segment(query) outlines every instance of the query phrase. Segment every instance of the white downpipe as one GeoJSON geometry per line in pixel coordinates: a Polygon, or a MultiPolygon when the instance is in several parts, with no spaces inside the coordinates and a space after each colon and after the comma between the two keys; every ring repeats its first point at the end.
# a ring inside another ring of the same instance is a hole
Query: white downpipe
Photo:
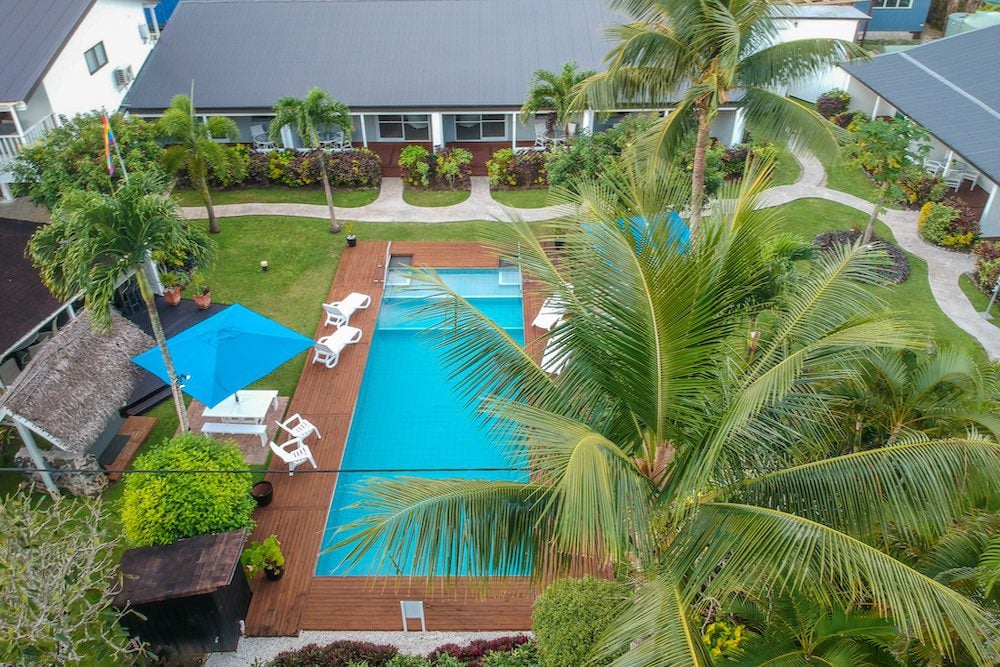
{"type": "Polygon", "coordinates": [[[368,149],[368,141],[366,127],[366,116],[363,112],[359,114],[360,121],[361,133],[363,146],[368,149]]]}
{"type": "Polygon", "coordinates": [[[1000,188],[997,183],[991,181],[992,186],[980,218],[980,222],[987,220],[990,213],[995,203],[997,193],[1000,188]]]}
{"type": "Polygon", "coordinates": [[[593,134],[595,119],[595,111],[588,109],[583,112],[582,127],[583,134],[593,134]]]}
{"type": "Polygon", "coordinates": [[[872,110],[870,119],[873,120],[878,116],[878,111],[879,111],[882,99],[880,96],[876,96],[875,102],[872,110]]]}
{"type": "Polygon", "coordinates": [[[516,153],[516,145],[517,123],[517,112],[511,112],[510,116],[511,122],[511,147],[516,153]]]}
{"type": "Polygon", "coordinates": [[[745,110],[742,108],[738,108],[735,113],[732,136],[730,142],[730,146],[735,146],[743,142],[742,141],[745,129],[745,110]]]}
{"type": "Polygon", "coordinates": [[[443,114],[440,112],[434,112],[430,114],[431,128],[431,137],[433,148],[443,148],[445,145],[443,129],[443,114]]]}

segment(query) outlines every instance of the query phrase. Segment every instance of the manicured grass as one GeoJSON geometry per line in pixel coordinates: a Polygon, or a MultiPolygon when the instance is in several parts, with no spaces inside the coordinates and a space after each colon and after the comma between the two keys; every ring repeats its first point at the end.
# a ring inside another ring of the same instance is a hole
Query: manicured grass
{"type": "Polygon", "coordinates": [[[798,162],[786,148],[779,148],[776,162],[772,174],[772,185],[775,186],[791,184],[795,182],[799,177],[801,173],[801,167],[798,162]]]}
{"type": "MultiPolygon", "coordinates": [[[[934,340],[968,348],[985,360],[985,352],[975,339],[960,328],[941,311],[929,288],[927,262],[908,253],[910,277],[900,285],[870,288],[877,294],[887,301],[900,315],[910,321],[923,324],[929,328],[931,336],[934,340]]],[[[826,231],[860,229],[867,223],[867,214],[838,203],[817,199],[808,199],[797,201],[778,207],[786,218],[785,230],[810,240],[818,234],[826,231]]],[[[876,224],[876,235],[895,241],[893,234],[882,222],[876,224]]]]}
{"type": "MultiPolygon", "coordinates": [[[[218,205],[248,203],[300,203],[326,205],[325,193],[322,188],[294,188],[275,186],[247,188],[211,192],[213,204],[218,205]]],[[[360,207],[371,203],[377,198],[379,190],[375,188],[351,190],[333,190],[334,206],[343,207],[360,207]]],[[[204,205],[202,198],[194,189],[179,189],[172,192],[182,206],[195,207],[204,205]]]]}
{"type": "Polygon", "coordinates": [[[517,208],[541,208],[549,205],[549,188],[524,188],[526,189],[502,190],[492,190],[491,194],[494,200],[506,206],[517,208]]]}
{"type": "MultiPolygon", "coordinates": [[[[962,275],[959,280],[959,285],[963,292],[977,311],[981,313],[987,310],[990,300],[990,296],[982,292],[975,284],[971,277],[967,275],[962,275]]],[[[995,302],[990,310],[990,314],[994,317],[990,321],[995,325],[1000,324],[1000,306],[995,302]]]]}
{"type": "Polygon", "coordinates": [[[403,194],[403,198],[406,203],[414,206],[429,207],[442,207],[454,205],[462,202],[469,198],[471,192],[464,190],[422,190],[405,188],[403,194]]]}
{"type": "Polygon", "coordinates": [[[851,194],[869,201],[875,201],[878,192],[867,176],[859,167],[845,163],[837,165],[824,164],[827,175],[827,184],[830,188],[851,194]]]}

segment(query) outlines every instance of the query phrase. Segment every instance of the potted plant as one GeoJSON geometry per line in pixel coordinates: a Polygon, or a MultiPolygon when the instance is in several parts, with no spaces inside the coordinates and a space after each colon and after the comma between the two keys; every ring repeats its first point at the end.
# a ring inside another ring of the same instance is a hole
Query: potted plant
{"type": "Polygon", "coordinates": [[[354,221],[349,221],[345,223],[344,227],[347,232],[346,240],[348,247],[355,247],[357,243],[357,237],[354,233],[354,221]]]}
{"type": "Polygon", "coordinates": [[[171,306],[176,306],[180,303],[182,290],[184,286],[184,279],[183,275],[175,272],[165,272],[160,274],[160,281],[163,288],[163,296],[166,303],[171,306]]]}
{"type": "Polygon", "coordinates": [[[193,276],[190,285],[192,292],[192,297],[199,309],[206,310],[211,304],[211,294],[210,289],[201,271],[196,271],[193,276]]]}
{"type": "Polygon", "coordinates": [[[266,507],[273,501],[273,485],[267,481],[261,481],[256,483],[255,483],[251,489],[251,495],[258,507],[266,507]]]}
{"type": "Polygon", "coordinates": [[[248,578],[252,580],[259,572],[263,571],[268,580],[276,581],[283,576],[285,560],[280,548],[280,543],[277,539],[276,535],[272,534],[262,542],[252,542],[241,554],[240,561],[248,578]]]}

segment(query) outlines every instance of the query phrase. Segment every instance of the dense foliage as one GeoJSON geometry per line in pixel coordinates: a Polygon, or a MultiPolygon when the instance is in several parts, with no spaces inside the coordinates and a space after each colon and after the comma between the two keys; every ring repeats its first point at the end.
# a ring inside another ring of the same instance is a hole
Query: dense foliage
{"type": "Polygon", "coordinates": [[[432,153],[419,144],[411,144],[401,151],[398,164],[401,168],[404,183],[411,187],[452,188],[468,188],[470,184],[472,155],[468,150],[461,148],[448,148],[432,153]]]}
{"type": "Polygon", "coordinates": [[[984,292],[991,293],[1000,278],[1000,241],[989,240],[978,243],[973,250],[976,259],[976,263],[973,277],[976,284],[984,292]]]}
{"type": "Polygon", "coordinates": [[[530,637],[523,635],[514,635],[487,640],[478,639],[464,645],[459,645],[452,643],[442,645],[430,652],[427,659],[434,659],[443,654],[457,659],[463,665],[470,667],[481,667],[484,657],[492,653],[509,653],[519,646],[531,643],[530,637]]]}
{"type": "Polygon", "coordinates": [[[277,657],[269,663],[269,667],[347,667],[352,664],[363,663],[370,667],[389,667],[391,659],[399,653],[395,646],[359,641],[343,640],[332,642],[323,646],[313,643],[298,649],[279,653],[277,657]]]}
{"type": "MultiPolygon", "coordinates": [[[[623,586],[614,581],[585,577],[577,579],[561,579],[550,584],[535,602],[532,617],[533,627],[543,665],[547,667],[574,667],[588,663],[600,636],[620,615],[628,595],[623,586]]],[[[600,660],[588,664],[605,664],[600,660]]]]}
{"type": "Polygon", "coordinates": [[[521,109],[521,121],[525,122],[529,116],[545,111],[551,113],[546,123],[547,131],[551,132],[556,124],[562,126],[565,136],[569,136],[568,126],[578,85],[595,73],[591,70],[579,70],[575,62],[564,64],[560,71],[556,72],[540,69],[534,72],[529,83],[527,95],[521,109]]]}
{"type": "Polygon", "coordinates": [[[336,641],[323,646],[310,644],[300,649],[281,653],[270,663],[268,667],[356,667],[360,665],[367,667],[540,667],[534,643],[527,636],[519,635],[488,640],[474,640],[467,645],[447,644],[437,647],[426,657],[401,654],[395,646],[348,640],[336,641]]]}
{"type": "MultiPolygon", "coordinates": [[[[171,543],[179,539],[234,530],[251,526],[254,504],[250,494],[251,476],[248,471],[224,474],[210,473],[167,474],[133,474],[126,477],[122,511],[122,523],[126,537],[135,547],[171,543]]],[[[243,456],[237,446],[221,444],[211,438],[186,433],[174,437],[136,458],[133,467],[140,470],[201,470],[238,471],[248,469],[243,456]]]]}
{"type": "Polygon", "coordinates": [[[126,664],[134,650],[118,622],[121,613],[110,606],[120,537],[110,530],[100,500],[63,499],[53,503],[31,500],[27,495],[12,494],[0,500],[0,571],[3,577],[0,596],[0,663],[15,665],[69,665],[126,664]]]}
{"type": "MultiPolygon", "coordinates": [[[[53,209],[65,193],[75,190],[87,190],[100,193],[108,193],[124,179],[121,167],[116,160],[114,176],[110,176],[103,148],[102,113],[96,111],[67,119],[63,118],[61,126],[47,132],[41,140],[22,149],[14,163],[14,181],[13,188],[15,196],[28,196],[32,202],[53,209]]],[[[151,171],[160,172],[159,161],[162,151],[157,139],[157,126],[134,116],[126,118],[114,113],[109,120],[119,148],[129,174],[151,171]]]]}
{"type": "Polygon", "coordinates": [[[548,185],[548,176],[546,168],[549,153],[538,151],[530,151],[516,152],[509,147],[495,151],[486,164],[488,177],[492,188],[519,187],[544,187],[548,185]]]}
{"type": "Polygon", "coordinates": [[[619,170],[617,159],[626,147],[632,145],[642,133],[650,129],[655,122],[655,115],[630,115],[608,130],[590,135],[582,135],[567,146],[558,148],[550,153],[546,166],[550,183],[565,187],[584,178],[592,179],[609,172],[615,172],[619,170]]]}
{"type": "Polygon", "coordinates": [[[850,94],[843,90],[835,89],[822,94],[817,99],[816,106],[819,113],[825,118],[830,119],[846,112],[851,100],[850,94]]]}
{"type": "Polygon", "coordinates": [[[922,206],[918,222],[918,230],[923,239],[933,244],[949,248],[968,249],[974,244],[978,237],[980,229],[978,218],[969,206],[955,196],[941,203],[929,201],[922,206]]]}
{"type": "MultiPolygon", "coordinates": [[[[906,253],[896,244],[876,236],[872,240],[875,249],[885,252],[890,261],[875,270],[884,278],[887,283],[898,284],[907,280],[910,274],[909,263],[906,253]]],[[[841,246],[852,246],[857,243],[862,236],[862,232],[858,230],[825,232],[815,237],[812,242],[820,251],[827,252],[833,251],[841,246]]]]}
{"type": "Polygon", "coordinates": [[[882,200],[920,206],[927,201],[938,201],[947,193],[947,187],[941,179],[930,175],[924,170],[922,162],[930,150],[929,135],[925,129],[907,118],[891,119],[878,118],[874,120],[857,122],[850,125],[850,141],[845,149],[852,162],[862,168],[882,194],[882,200]]]}

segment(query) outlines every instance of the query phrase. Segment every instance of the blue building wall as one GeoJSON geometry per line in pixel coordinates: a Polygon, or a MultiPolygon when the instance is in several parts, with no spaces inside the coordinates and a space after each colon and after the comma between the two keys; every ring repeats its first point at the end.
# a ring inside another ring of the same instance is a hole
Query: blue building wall
{"type": "Polygon", "coordinates": [[[872,7],[873,3],[868,0],[855,3],[854,7],[871,15],[868,27],[868,32],[894,31],[907,32],[922,32],[931,4],[931,0],[912,0],[911,8],[882,8],[872,7]]]}
{"type": "Polygon", "coordinates": [[[177,5],[180,0],[160,0],[160,1],[155,10],[157,20],[160,26],[166,24],[177,5]]]}

